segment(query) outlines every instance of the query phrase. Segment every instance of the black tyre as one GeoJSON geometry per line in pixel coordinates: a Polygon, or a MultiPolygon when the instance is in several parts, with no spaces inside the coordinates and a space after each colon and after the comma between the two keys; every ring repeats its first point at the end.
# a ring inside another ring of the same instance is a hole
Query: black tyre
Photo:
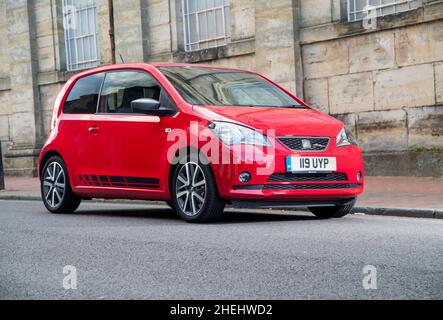
{"type": "Polygon", "coordinates": [[[41,192],[43,203],[48,210],[53,213],[72,213],[77,209],[81,202],[81,199],[75,196],[72,191],[69,181],[68,171],[64,162],[59,156],[53,156],[45,163],[41,176],[41,192]]]}
{"type": "Polygon", "coordinates": [[[175,205],[173,201],[166,201],[166,203],[171,209],[176,210],[175,205]]]}
{"type": "Polygon", "coordinates": [[[322,219],[336,218],[340,218],[345,216],[351,212],[356,202],[355,198],[354,200],[351,201],[344,205],[329,207],[310,207],[309,209],[313,214],[322,219]]]}
{"type": "Polygon", "coordinates": [[[182,219],[188,222],[201,223],[213,222],[218,220],[223,213],[225,205],[224,201],[220,198],[212,172],[209,166],[201,163],[196,156],[188,156],[184,161],[180,161],[175,170],[172,183],[172,195],[175,209],[182,219]]]}

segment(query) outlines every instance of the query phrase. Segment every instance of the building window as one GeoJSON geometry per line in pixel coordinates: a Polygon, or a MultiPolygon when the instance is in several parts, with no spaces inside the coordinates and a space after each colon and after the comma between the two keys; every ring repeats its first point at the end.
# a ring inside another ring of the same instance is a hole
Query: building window
{"type": "Polygon", "coordinates": [[[193,51],[225,45],[228,41],[230,37],[230,9],[229,0],[182,0],[183,16],[184,27],[185,51],[193,51]]]}
{"type": "Polygon", "coordinates": [[[63,17],[65,41],[67,68],[68,71],[74,71],[94,67],[98,65],[100,61],[99,55],[98,34],[97,9],[97,0],[63,0],[63,17]]]}
{"type": "Polygon", "coordinates": [[[415,9],[422,5],[422,0],[347,0],[347,16],[349,22],[355,21],[362,20],[370,16],[372,11],[374,17],[380,17],[388,15],[402,12],[410,10],[415,9]]]}

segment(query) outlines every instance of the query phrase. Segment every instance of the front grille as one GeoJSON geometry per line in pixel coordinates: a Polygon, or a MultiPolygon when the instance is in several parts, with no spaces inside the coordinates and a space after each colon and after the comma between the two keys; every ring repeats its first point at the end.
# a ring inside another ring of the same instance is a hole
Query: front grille
{"type": "Polygon", "coordinates": [[[276,173],[269,176],[268,182],[303,182],[314,181],[318,182],[327,181],[348,181],[346,173],[301,173],[297,174],[289,173],[276,173]]]}
{"type": "Polygon", "coordinates": [[[293,151],[302,151],[307,152],[311,151],[312,152],[325,151],[329,144],[331,138],[325,137],[278,137],[277,139],[284,145],[288,148],[293,151]]]}
{"type": "Polygon", "coordinates": [[[340,184],[278,184],[256,185],[238,186],[234,186],[234,189],[239,190],[307,190],[330,189],[341,189],[356,188],[360,188],[361,184],[355,184],[344,183],[340,184]]]}

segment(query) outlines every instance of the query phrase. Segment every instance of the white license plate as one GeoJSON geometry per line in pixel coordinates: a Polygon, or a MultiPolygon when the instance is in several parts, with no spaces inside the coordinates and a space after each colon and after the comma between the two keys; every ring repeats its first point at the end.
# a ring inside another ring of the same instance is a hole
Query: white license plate
{"type": "Polygon", "coordinates": [[[336,157],[286,157],[286,171],[291,172],[329,172],[337,170],[336,157]]]}

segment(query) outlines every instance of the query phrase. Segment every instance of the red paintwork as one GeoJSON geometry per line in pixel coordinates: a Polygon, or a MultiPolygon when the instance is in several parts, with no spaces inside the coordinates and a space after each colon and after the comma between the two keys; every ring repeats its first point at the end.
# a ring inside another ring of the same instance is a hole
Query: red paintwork
{"type": "MultiPolygon", "coordinates": [[[[154,200],[171,200],[169,181],[170,167],[166,155],[169,147],[175,142],[168,142],[165,128],[184,129],[190,137],[190,121],[197,121],[201,131],[205,130],[210,121],[221,120],[240,123],[261,130],[266,134],[268,129],[274,129],[277,136],[326,136],[331,138],[331,142],[326,152],[312,153],[303,152],[303,156],[337,156],[337,172],[346,173],[349,179],[348,183],[361,183],[361,187],[353,189],[303,190],[233,190],[233,186],[239,185],[238,176],[243,171],[255,172],[256,167],[262,164],[257,160],[249,164],[211,164],[221,198],[228,200],[242,199],[249,200],[255,199],[283,201],[347,199],[355,197],[363,191],[364,181],[358,182],[356,176],[358,171],[364,172],[360,148],[356,146],[336,148],[335,138],[343,127],[341,122],[325,114],[310,108],[303,109],[235,107],[193,106],[185,102],[175,89],[157,68],[164,66],[196,66],[175,64],[126,64],[108,66],[86,71],[75,76],[68,81],[58,96],[55,103],[48,140],[42,150],[39,161],[39,169],[43,166],[42,160],[48,152],[57,152],[64,160],[67,167],[73,192],[82,197],[143,199],[154,200]],[[73,85],[79,78],[96,73],[123,69],[133,69],[145,71],[153,75],[169,94],[177,105],[179,112],[173,117],[163,117],[143,115],[103,115],[99,114],[89,115],[62,114],[62,107],[73,85]],[[79,174],[159,178],[161,187],[155,190],[86,186],[79,181],[79,174]]],[[[289,155],[297,155],[270,137],[275,150],[275,173],[285,173],[285,157],[289,155]]],[[[248,184],[265,184],[269,176],[260,176],[254,175],[248,184]]],[[[306,104],[285,90],[290,95],[302,104],[306,104]]],[[[225,149],[230,147],[220,143],[220,148],[225,149]]],[[[198,66],[202,67],[217,68],[213,66],[198,66]]],[[[247,152],[243,152],[243,156],[248,156],[247,152]]],[[[230,149],[231,155],[236,152],[230,149]]],[[[222,68],[236,70],[240,69],[222,68]]]]}

